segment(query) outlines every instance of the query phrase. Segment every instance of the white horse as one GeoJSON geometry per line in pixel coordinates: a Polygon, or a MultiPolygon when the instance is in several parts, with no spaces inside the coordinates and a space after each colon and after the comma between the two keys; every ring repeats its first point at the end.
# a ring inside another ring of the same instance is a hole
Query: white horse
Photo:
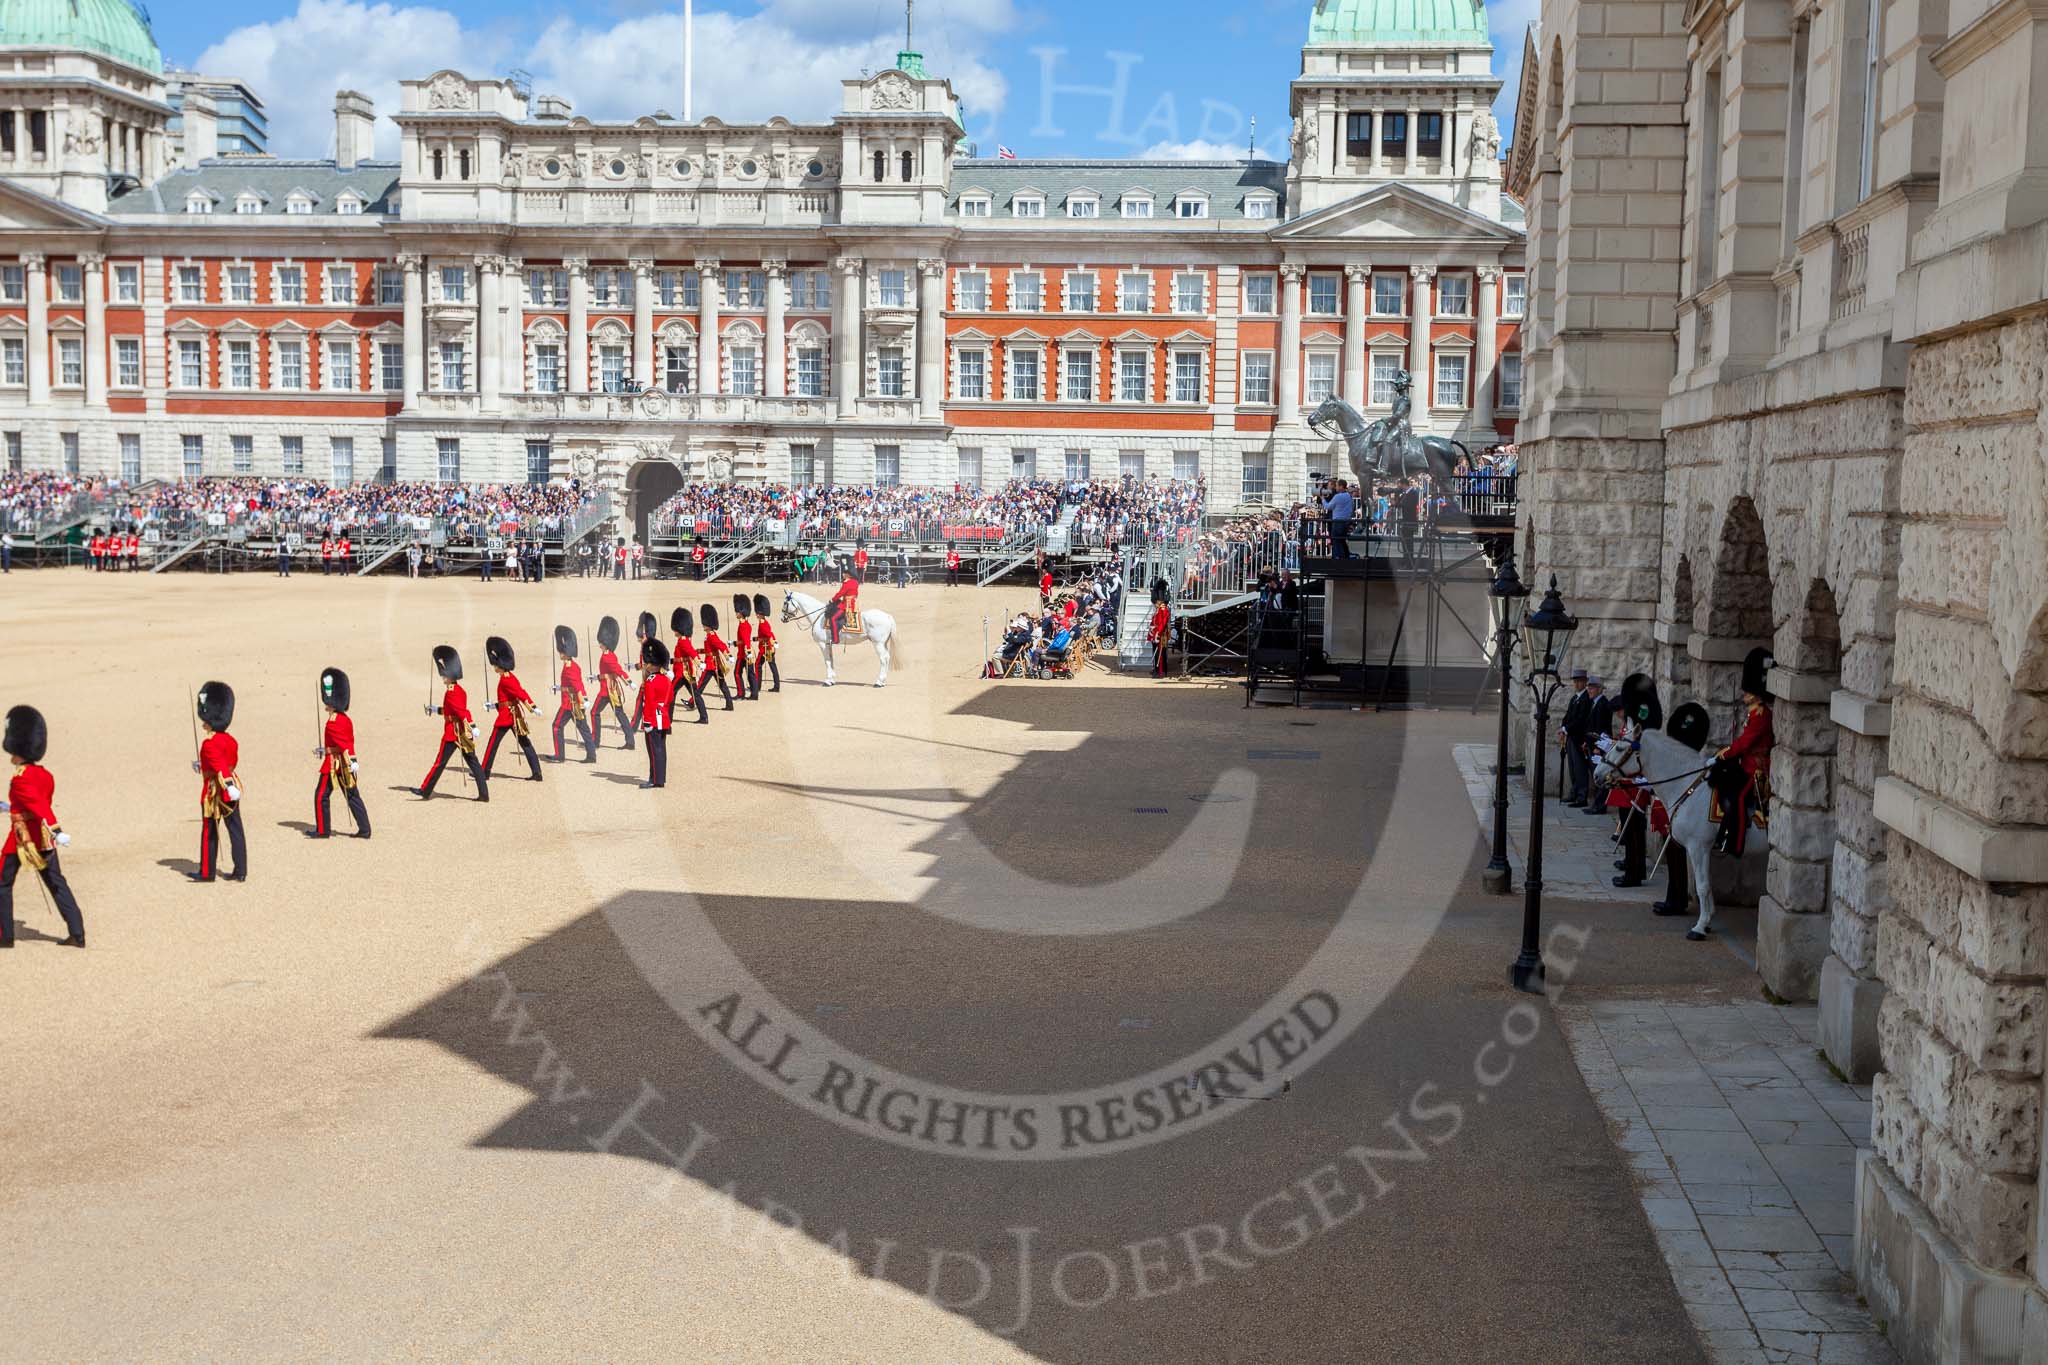
{"type": "MultiPolygon", "coordinates": [[[[864,641],[873,645],[879,658],[879,670],[873,686],[882,687],[888,679],[893,652],[900,662],[903,656],[893,617],[876,609],[862,608],[859,628],[842,630],[840,644],[864,641]]],[[[825,686],[835,686],[834,647],[826,617],[826,604],[804,593],[790,590],[785,592],[781,616],[783,624],[802,618],[808,625],[811,637],[820,649],[825,665],[825,686]]]]}
{"type": "MultiPolygon", "coordinates": [[[[1717,832],[1704,770],[1712,763],[1711,756],[1695,751],[1659,730],[1645,729],[1636,743],[1622,738],[1611,741],[1597,759],[1594,777],[1596,788],[1635,786],[1643,778],[1666,808],[1671,828],[1664,855],[1670,856],[1669,842],[1675,841],[1685,852],[1700,916],[1685,937],[1694,941],[1706,939],[1715,910],[1711,886],[1711,849],[1717,832]]],[[[1646,813],[1634,812],[1629,818],[1647,818],[1646,813]]],[[[1683,904],[1665,913],[1683,913],[1683,904]]]]}

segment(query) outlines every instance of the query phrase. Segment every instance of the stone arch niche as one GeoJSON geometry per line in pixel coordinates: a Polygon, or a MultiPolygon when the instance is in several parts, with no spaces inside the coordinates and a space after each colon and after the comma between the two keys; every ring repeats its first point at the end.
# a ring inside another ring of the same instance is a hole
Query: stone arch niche
{"type": "Polygon", "coordinates": [[[654,510],[685,486],[685,477],[681,466],[672,460],[661,458],[644,458],[633,464],[625,475],[626,519],[634,539],[642,545],[648,544],[649,519],[654,510]]]}
{"type": "Polygon", "coordinates": [[[1822,965],[1829,952],[1831,888],[1836,842],[1837,729],[1830,714],[1830,700],[1841,679],[1841,623],[1835,595],[1824,580],[1814,579],[1774,646],[1776,665],[1771,673],[1774,748],[1766,893],[1759,914],[1758,970],[1769,988],[1789,1000],[1818,999],[1822,965]]]}
{"type": "Polygon", "coordinates": [[[1690,556],[1680,553],[1672,577],[1668,608],[1660,614],[1658,625],[1658,684],[1670,705],[1690,689],[1693,677],[1692,659],[1687,649],[1692,631],[1695,608],[1694,576],[1690,556]]]}
{"type": "Polygon", "coordinates": [[[1713,717],[1716,741],[1723,744],[1732,736],[1738,717],[1742,661],[1753,647],[1773,647],[1772,594],[1769,551],[1761,518],[1749,497],[1737,497],[1726,511],[1715,550],[1703,631],[1694,631],[1690,644],[1694,665],[1694,684],[1713,717]]]}

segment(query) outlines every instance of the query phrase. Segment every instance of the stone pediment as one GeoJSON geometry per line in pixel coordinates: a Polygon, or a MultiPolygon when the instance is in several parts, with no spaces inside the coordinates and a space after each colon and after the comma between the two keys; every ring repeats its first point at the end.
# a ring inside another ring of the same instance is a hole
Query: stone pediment
{"type": "Polygon", "coordinates": [[[1383,185],[1359,196],[1291,221],[1271,233],[1274,240],[1340,240],[1427,241],[1449,239],[1517,240],[1522,236],[1517,230],[1403,185],[1383,185]]]}
{"type": "Polygon", "coordinates": [[[108,220],[11,181],[0,179],[0,230],[16,228],[97,230],[108,225],[108,220]]]}

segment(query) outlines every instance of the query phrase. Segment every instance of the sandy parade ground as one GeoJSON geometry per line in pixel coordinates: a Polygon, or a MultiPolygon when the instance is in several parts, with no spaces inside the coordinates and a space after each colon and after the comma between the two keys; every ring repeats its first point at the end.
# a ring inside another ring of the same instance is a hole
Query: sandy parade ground
{"type": "MultiPolygon", "coordinates": [[[[675,733],[668,790],[639,791],[646,761],[609,734],[598,764],[548,765],[538,786],[508,745],[485,806],[452,769],[431,803],[406,794],[433,757],[428,651],[455,643],[481,701],[486,634],[505,634],[550,716],[551,627],[672,609],[781,586],[98,576],[55,570],[6,578],[0,700],[44,709],[71,876],[92,945],[75,953],[31,880],[16,886],[23,942],[0,960],[5,1019],[0,1359],[1296,1360],[1693,1359],[1696,1349],[1614,1152],[1557,1036],[1505,986],[1520,905],[1474,898],[1480,847],[1448,747],[1490,733],[1484,715],[1245,710],[1237,689],[1092,672],[1074,683],[981,681],[982,628],[1033,600],[1024,590],[869,589],[865,603],[897,615],[909,661],[878,691],[872,651],[852,651],[829,691],[814,647],[782,625],[783,692],[675,733]],[[246,885],[188,883],[198,844],[190,691],[208,677],[234,685],[253,875],[246,885]],[[347,668],[374,840],[309,840],[317,671],[347,668]]],[[[1698,978],[1703,959],[1619,929],[1592,933],[1580,970],[1643,981],[1698,978]]]]}

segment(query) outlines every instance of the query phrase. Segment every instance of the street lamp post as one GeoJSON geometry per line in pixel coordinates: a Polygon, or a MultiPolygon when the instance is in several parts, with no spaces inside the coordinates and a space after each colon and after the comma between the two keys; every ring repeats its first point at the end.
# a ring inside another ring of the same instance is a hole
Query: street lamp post
{"type": "Polygon", "coordinates": [[[1509,711],[1512,688],[1512,652],[1529,591],[1516,574],[1511,544],[1505,552],[1497,575],[1488,592],[1499,604],[1495,642],[1500,671],[1500,689],[1491,857],[1482,875],[1482,886],[1490,894],[1505,894],[1511,889],[1511,870],[1507,855],[1507,831],[1508,805],[1507,786],[1509,711]]]}
{"type": "Polygon", "coordinates": [[[1544,969],[1540,946],[1545,744],[1540,740],[1547,732],[1550,703],[1563,684],[1561,670],[1576,622],[1566,610],[1553,575],[1546,593],[1536,610],[1522,619],[1525,654],[1532,668],[1526,680],[1534,699],[1535,709],[1531,765],[1531,824],[1525,884],[1525,902],[1521,952],[1510,968],[1510,983],[1518,990],[1534,993],[1544,992],[1544,969]]]}

